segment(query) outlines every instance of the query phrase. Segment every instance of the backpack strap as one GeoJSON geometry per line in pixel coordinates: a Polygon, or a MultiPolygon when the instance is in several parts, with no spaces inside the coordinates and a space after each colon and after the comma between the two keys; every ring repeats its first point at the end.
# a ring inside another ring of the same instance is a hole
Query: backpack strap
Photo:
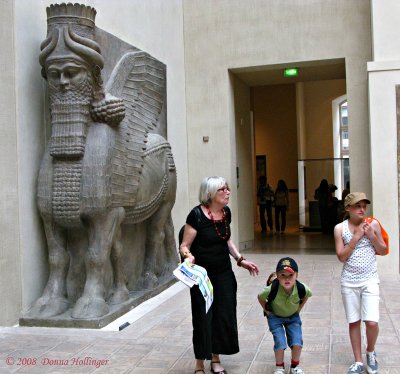
{"type": "Polygon", "coordinates": [[[195,206],[193,209],[195,213],[197,221],[198,221],[198,224],[200,224],[201,220],[201,210],[200,206],[195,206]]]}
{"type": "MultiPolygon", "coordinates": [[[[195,213],[196,218],[199,224],[200,224],[201,220],[201,210],[200,206],[195,206],[193,209],[195,213]]],[[[180,246],[183,240],[184,231],[185,229],[185,225],[183,225],[180,230],[178,234],[178,240],[179,246],[180,246]]],[[[184,260],[184,259],[181,255],[181,262],[185,261],[184,260]]]]}
{"type": "Polygon", "coordinates": [[[302,283],[297,280],[296,279],[296,283],[299,297],[300,301],[300,304],[302,304],[304,300],[306,293],[306,289],[303,283],[302,283]]]}
{"type": "MultiPolygon", "coordinates": [[[[278,290],[279,286],[279,282],[278,279],[275,279],[271,284],[271,289],[266,301],[265,308],[266,310],[271,311],[272,311],[271,304],[272,302],[276,297],[278,290]]],[[[264,314],[265,316],[265,311],[264,314]]]]}
{"type": "MultiPolygon", "coordinates": [[[[271,304],[272,302],[276,297],[278,290],[279,286],[279,282],[277,278],[271,284],[271,289],[266,301],[265,305],[265,309],[269,311],[272,311],[271,304]]],[[[296,279],[296,284],[300,301],[299,304],[301,305],[303,302],[306,295],[306,290],[305,285],[297,280],[296,279]]],[[[266,314],[264,311],[264,316],[266,316],[266,314]]]]}

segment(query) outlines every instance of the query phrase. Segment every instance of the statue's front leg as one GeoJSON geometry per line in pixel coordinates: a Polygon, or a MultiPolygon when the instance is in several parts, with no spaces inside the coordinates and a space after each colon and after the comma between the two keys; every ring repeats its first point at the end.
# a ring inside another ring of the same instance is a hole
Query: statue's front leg
{"type": "Polygon", "coordinates": [[[124,208],[114,208],[105,212],[98,211],[83,215],[82,219],[88,233],[89,245],[85,258],[86,280],[83,293],[74,306],[72,313],[72,318],[85,319],[96,318],[106,315],[109,311],[109,307],[105,300],[106,294],[104,279],[106,268],[106,264],[110,257],[111,248],[124,216],[124,208]]]}
{"type": "Polygon", "coordinates": [[[69,307],[69,302],[67,298],[66,279],[69,262],[69,256],[66,249],[66,244],[67,240],[65,231],[50,220],[44,220],[44,227],[47,240],[49,255],[49,279],[41,297],[35,302],[28,315],[33,318],[48,318],[64,313],[69,307]]]}
{"type": "Polygon", "coordinates": [[[108,301],[110,305],[119,304],[128,300],[129,298],[129,292],[125,282],[127,282],[126,277],[124,271],[123,245],[121,239],[121,226],[117,230],[111,252],[111,261],[113,268],[113,272],[114,280],[113,289],[110,297],[108,301]]]}

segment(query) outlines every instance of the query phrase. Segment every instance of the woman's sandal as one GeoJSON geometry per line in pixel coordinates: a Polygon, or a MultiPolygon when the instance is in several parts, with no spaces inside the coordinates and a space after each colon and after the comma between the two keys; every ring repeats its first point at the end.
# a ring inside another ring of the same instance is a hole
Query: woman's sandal
{"type": "Polygon", "coordinates": [[[227,374],[227,372],[224,368],[222,371],[214,371],[212,367],[213,364],[218,364],[222,363],[218,360],[219,361],[211,361],[211,373],[218,374],[227,374]]]}

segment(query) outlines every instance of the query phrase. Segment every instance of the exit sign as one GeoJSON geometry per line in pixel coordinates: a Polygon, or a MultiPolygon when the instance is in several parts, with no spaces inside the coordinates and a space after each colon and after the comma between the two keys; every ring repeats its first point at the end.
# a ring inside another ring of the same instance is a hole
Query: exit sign
{"type": "Polygon", "coordinates": [[[298,76],[298,68],[287,68],[285,69],[284,70],[284,76],[287,77],[293,77],[298,76]]]}

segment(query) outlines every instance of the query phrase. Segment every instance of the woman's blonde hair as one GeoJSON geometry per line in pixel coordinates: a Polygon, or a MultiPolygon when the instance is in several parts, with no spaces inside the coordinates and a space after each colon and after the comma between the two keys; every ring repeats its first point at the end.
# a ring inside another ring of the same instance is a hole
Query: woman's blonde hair
{"type": "Polygon", "coordinates": [[[228,185],[226,181],[223,177],[214,176],[210,177],[205,177],[201,183],[199,193],[199,202],[203,205],[208,205],[214,198],[219,188],[226,186],[228,187],[228,185]]]}

